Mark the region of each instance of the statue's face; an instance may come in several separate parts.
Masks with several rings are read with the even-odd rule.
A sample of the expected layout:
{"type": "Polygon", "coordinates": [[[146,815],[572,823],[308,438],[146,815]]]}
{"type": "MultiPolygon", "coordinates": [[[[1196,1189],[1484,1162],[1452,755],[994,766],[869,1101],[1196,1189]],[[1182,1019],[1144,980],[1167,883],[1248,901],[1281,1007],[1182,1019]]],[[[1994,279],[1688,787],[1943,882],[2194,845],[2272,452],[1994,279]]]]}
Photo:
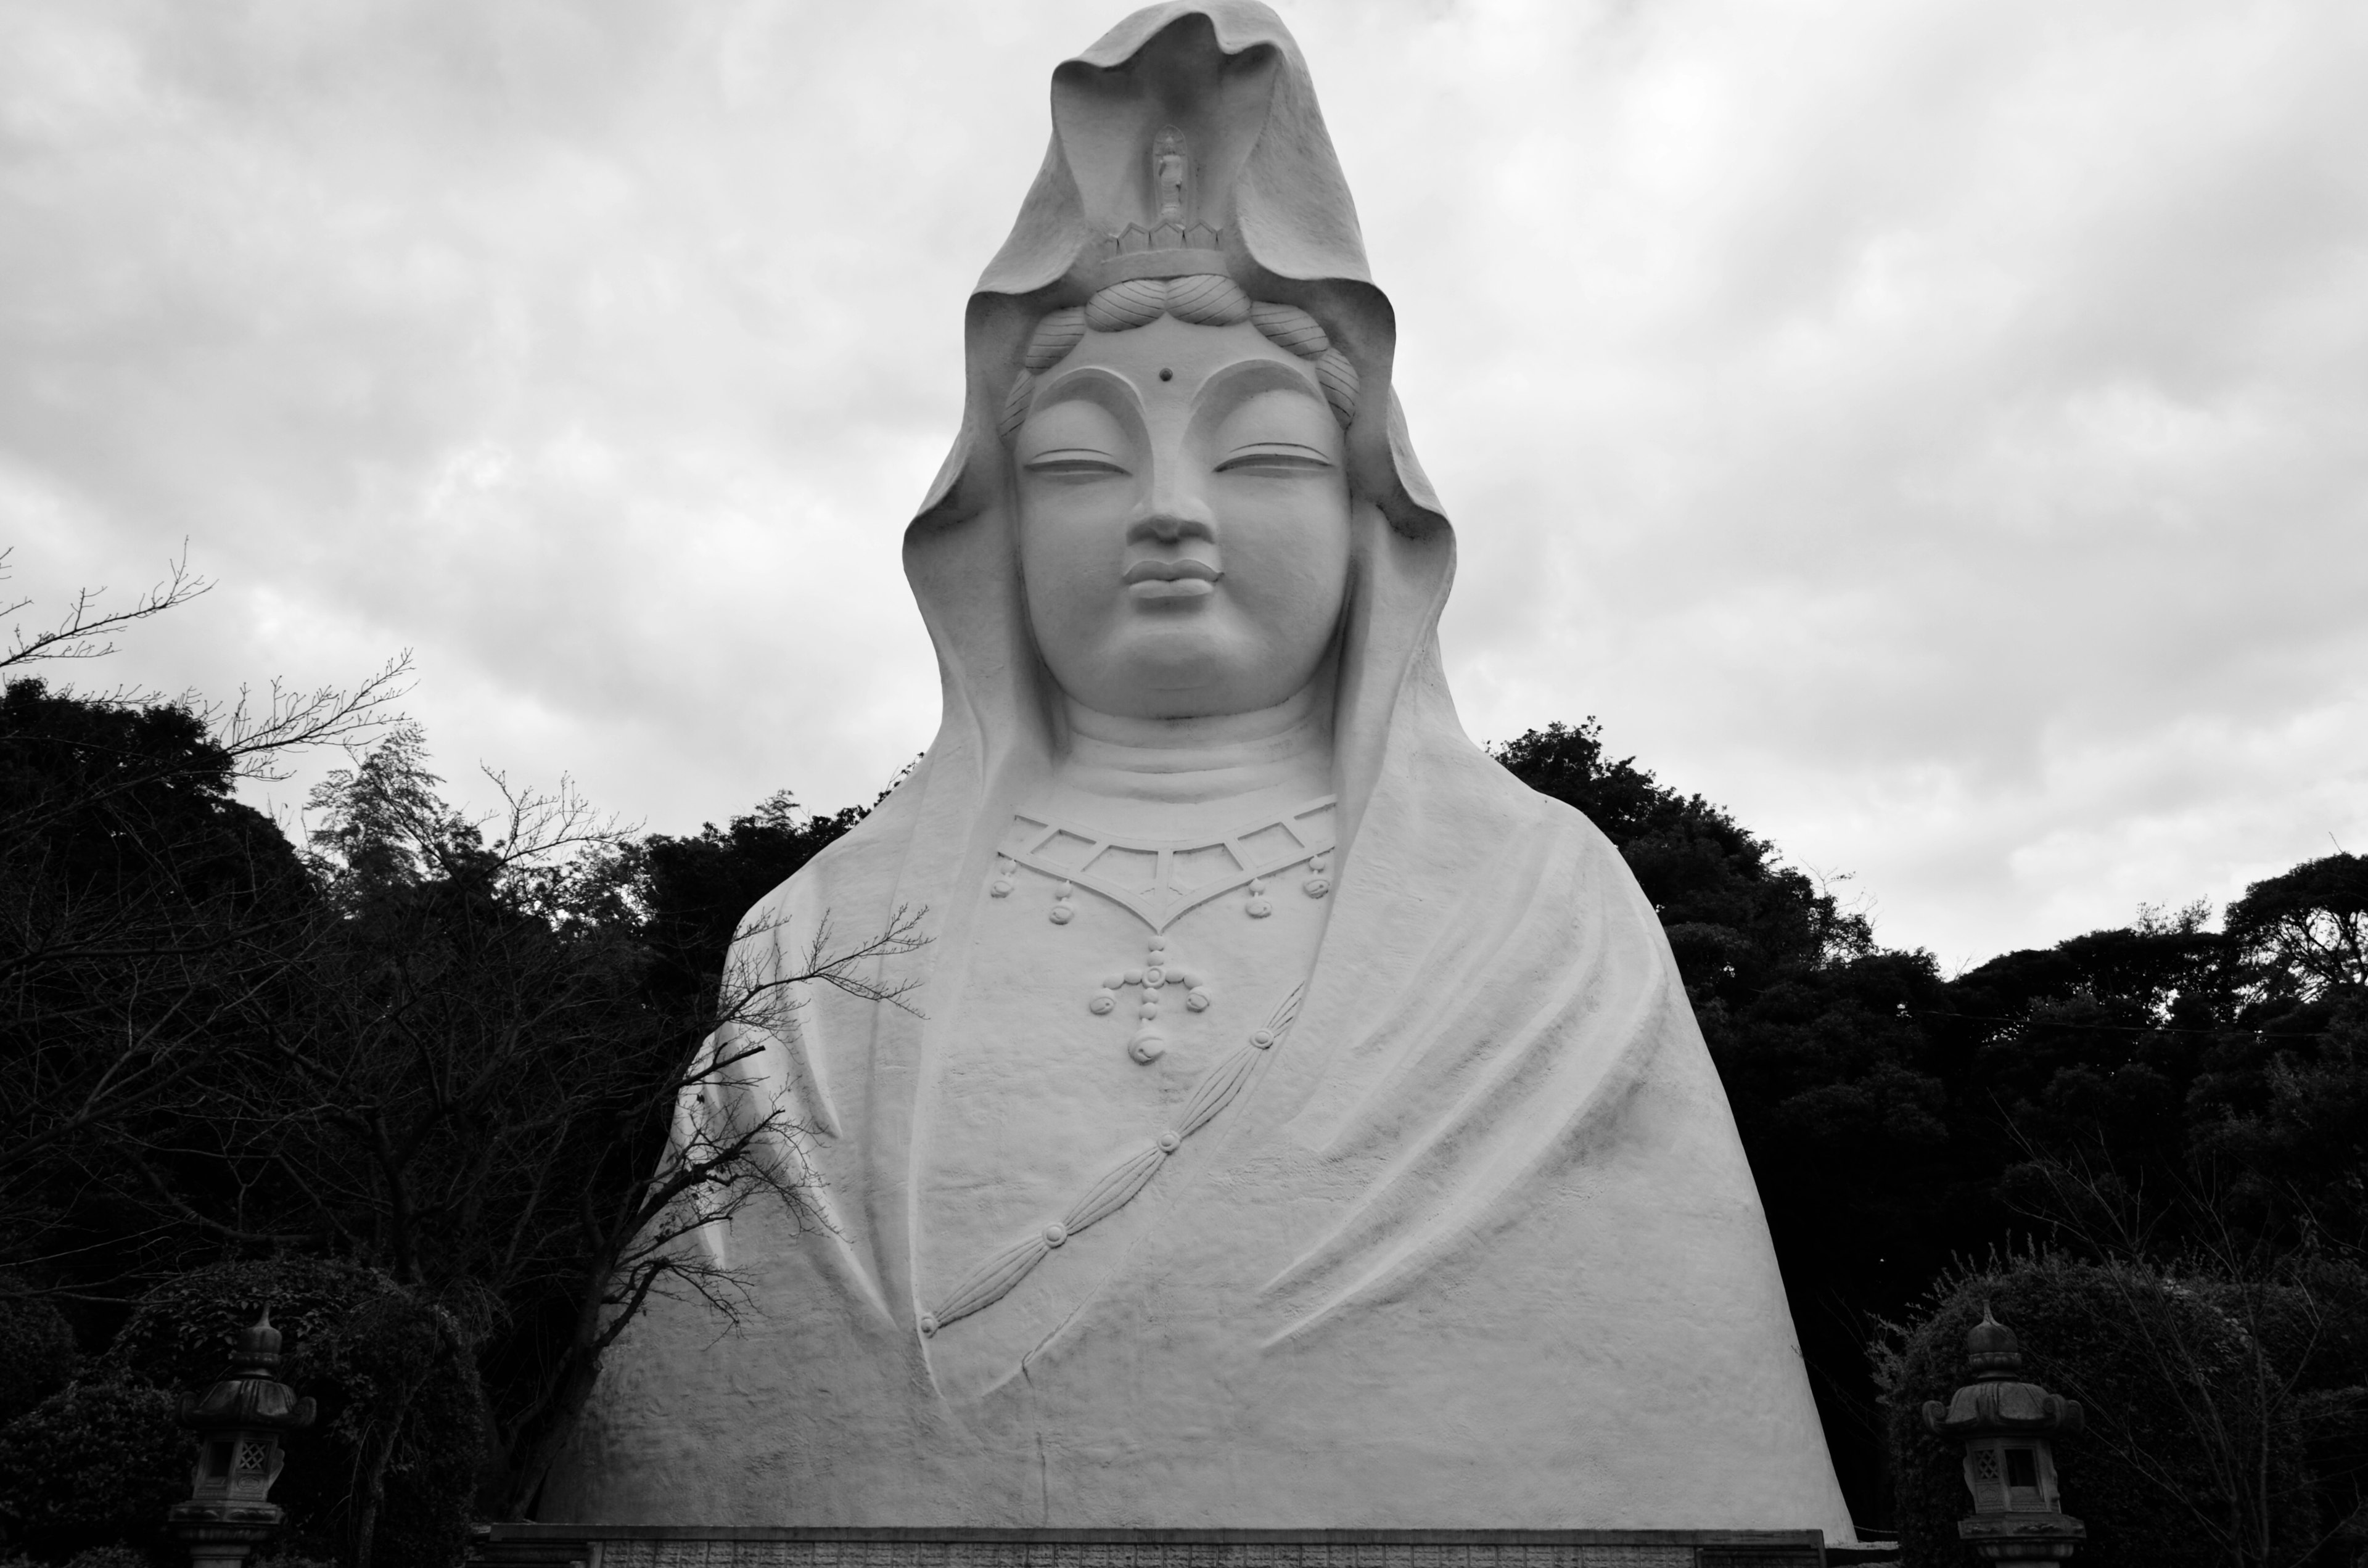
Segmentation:
{"type": "Polygon", "coordinates": [[[1138,718],[1186,718],[1254,711],[1286,700],[1313,680],[1339,619],[1349,572],[1350,508],[1343,437],[1308,366],[1246,324],[1212,328],[1167,319],[1117,334],[1092,333],[1046,377],[1015,440],[1022,570],[1032,628],[1053,677],[1071,697],[1097,711],[1138,718]]]}

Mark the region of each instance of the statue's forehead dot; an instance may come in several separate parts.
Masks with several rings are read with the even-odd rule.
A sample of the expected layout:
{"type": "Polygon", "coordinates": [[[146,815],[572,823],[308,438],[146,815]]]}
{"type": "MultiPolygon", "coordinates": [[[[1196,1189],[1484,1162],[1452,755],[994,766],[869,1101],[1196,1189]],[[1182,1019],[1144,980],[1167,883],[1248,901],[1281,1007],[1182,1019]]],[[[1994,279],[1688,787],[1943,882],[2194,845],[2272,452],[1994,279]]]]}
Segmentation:
{"type": "Polygon", "coordinates": [[[1172,381],[1174,373],[1171,368],[1163,367],[1158,373],[1160,381],[1172,381]]]}

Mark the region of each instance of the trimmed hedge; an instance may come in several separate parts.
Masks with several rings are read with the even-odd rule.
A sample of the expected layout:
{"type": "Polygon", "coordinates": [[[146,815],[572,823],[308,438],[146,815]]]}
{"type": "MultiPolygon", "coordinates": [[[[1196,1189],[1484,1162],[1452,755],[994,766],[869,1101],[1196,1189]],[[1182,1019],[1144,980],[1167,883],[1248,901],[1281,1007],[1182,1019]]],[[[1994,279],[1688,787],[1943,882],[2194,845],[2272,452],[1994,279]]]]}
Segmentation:
{"type": "Polygon", "coordinates": [[[0,1508],[11,1516],[23,1545],[39,1558],[52,1559],[129,1541],[143,1546],[162,1545],[166,1508],[188,1495],[195,1445],[175,1421],[177,1399],[165,1390],[104,1382],[69,1386],[0,1430],[0,1508]]]}
{"type": "Polygon", "coordinates": [[[71,1326],[52,1303],[36,1297],[7,1294],[18,1282],[0,1276],[0,1426],[16,1419],[72,1381],[76,1363],[76,1346],[71,1326]]]}
{"type": "Polygon", "coordinates": [[[289,1509],[289,1527],[270,1551],[351,1562],[371,1473],[381,1478],[370,1553],[376,1565],[450,1568],[465,1552],[475,1481],[485,1446],[484,1407],[472,1358],[453,1317],[370,1268],[317,1258],[218,1264],[177,1277],[152,1290],[116,1337],[101,1364],[124,1381],[176,1390],[201,1388],[222,1375],[234,1336],[266,1302],[286,1337],[279,1376],[320,1406],[316,1425],[282,1443],[287,1464],[271,1497],[289,1509]]]}

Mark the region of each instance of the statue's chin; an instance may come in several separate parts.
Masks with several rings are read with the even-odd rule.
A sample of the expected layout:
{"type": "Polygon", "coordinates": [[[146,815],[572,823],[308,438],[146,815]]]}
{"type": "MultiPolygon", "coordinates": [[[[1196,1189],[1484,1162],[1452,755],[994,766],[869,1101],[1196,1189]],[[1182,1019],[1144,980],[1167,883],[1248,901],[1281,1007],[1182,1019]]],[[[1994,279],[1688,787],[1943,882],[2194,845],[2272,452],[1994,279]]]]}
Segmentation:
{"type": "Polygon", "coordinates": [[[1038,644],[1053,682],[1064,695],[1096,712],[1140,720],[1204,719],[1258,712],[1287,701],[1315,678],[1329,642],[1329,627],[1315,622],[1280,627],[1258,621],[1206,578],[1181,576],[1133,583],[1124,591],[1135,601],[1085,625],[1041,614],[1033,620],[1038,644]]]}
{"type": "Polygon", "coordinates": [[[1091,710],[1119,717],[1149,720],[1202,719],[1258,711],[1287,700],[1304,681],[1277,680],[1273,665],[1249,664],[1200,640],[1180,647],[1181,639],[1162,639],[1168,646],[1137,651],[1153,656],[1114,660],[1073,680],[1056,679],[1065,694],[1091,710]]]}
{"type": "Polygon", "coordinates": [[[1223,719],[1263,711],[1279,707],[1293,694],[1229,689],[1191,688],[1168,692],[1132,691],[1099,701],[1084,696],[1076,699],[1096,710],[1119,718],[1165,722],[1223,719]]]}

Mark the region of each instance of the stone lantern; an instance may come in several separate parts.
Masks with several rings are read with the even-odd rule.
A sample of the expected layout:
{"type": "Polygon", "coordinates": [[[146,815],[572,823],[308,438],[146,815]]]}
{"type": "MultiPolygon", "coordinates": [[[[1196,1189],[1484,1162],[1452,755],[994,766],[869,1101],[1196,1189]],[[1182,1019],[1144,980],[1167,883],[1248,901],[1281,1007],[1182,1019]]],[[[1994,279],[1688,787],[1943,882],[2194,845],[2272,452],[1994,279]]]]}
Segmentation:
{"type": "Polygon", "coordinates": [[[2086,1534],[2082,1522],[2062,1512],[2050,1434],[2081,1430],[2082,1406],[2019,1379],[2022,1362],[2015,1335],[1994,1318],[1986,1303],[1983,1320],[1967,1335],[1967,1369],[1975,1381],[1957,1390],[1948,1405],[1928,1401],[1922,1408],[1925,1424],[1934,1434],[1964,1440],[1964,1478],[1974,1497],[1974,1514],[1959,1522],[1959,1536],[1993,1562],[2007,1564],[2066,1559],[2086,1534]]]}
{"type": "Polygon", "coordinates": [[[314,1419],[315,1404],[276,1379],[282,1335],[269,1324],[268,1306],[256,1323],[240,1332],[230,1374],[201,1395],[184,1396],[180,1422],[199,1433],[200,1450],[190,1500],[176,1505],[167,1515],[174,1529],[189,1547],[192,1568],[236,1568],[255,1545],[278,1528],[285,1511],[266,1499],[284,1462],[279,1448],[282,1434],[308,1426],[314,1419]]]}

